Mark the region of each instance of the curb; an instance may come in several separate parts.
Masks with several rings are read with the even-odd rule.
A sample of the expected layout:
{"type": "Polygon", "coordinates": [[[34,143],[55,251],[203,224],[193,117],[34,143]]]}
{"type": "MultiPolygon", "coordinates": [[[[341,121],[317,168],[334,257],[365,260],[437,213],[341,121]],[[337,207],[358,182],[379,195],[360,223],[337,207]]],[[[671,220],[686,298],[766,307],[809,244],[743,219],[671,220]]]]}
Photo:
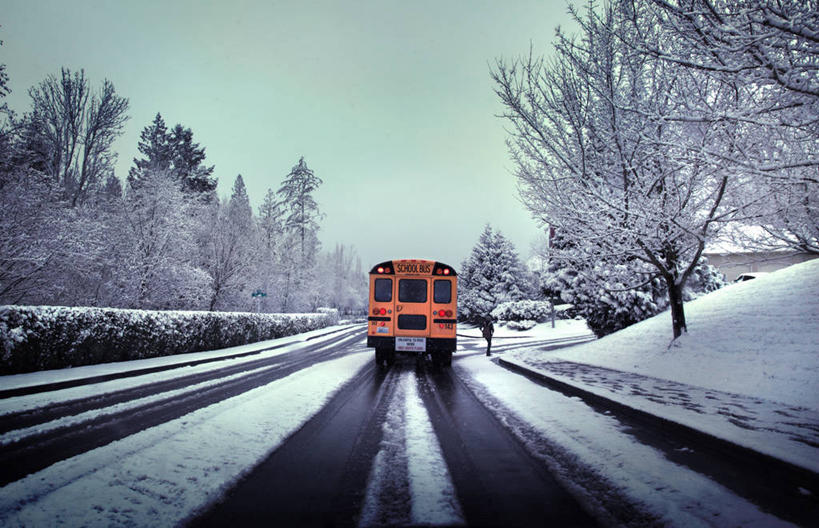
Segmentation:
{"type": "Polygon", "coordinates": [[[616,416],[623,415],[643,423],[691,443],[698,450],[713,452],[726,460],[730,460],[738,466],[753,465],[760,474],[765,474],[767,478],[789,488],[796,494],[800,493],[800,488],[809,490],[813,497],[819,497],[819,474],[795,464],[735,443],[677,422],[629,406],[617,401],[554,378],[542,372],[530,369],[499,357],[496,361],[502,367],[569,396],[578,397],[595,409],[601,408],[609,411],[616,416]]]}

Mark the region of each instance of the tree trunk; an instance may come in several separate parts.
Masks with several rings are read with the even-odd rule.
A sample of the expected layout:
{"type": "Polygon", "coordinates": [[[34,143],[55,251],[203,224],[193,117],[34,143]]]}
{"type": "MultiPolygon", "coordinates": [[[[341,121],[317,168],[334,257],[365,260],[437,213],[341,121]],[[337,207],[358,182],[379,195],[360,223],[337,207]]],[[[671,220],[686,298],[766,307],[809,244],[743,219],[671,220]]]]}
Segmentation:
{"type": "Polygon", "coordinates": [[[682,289],[682,285],[677,285],[673,279],[669,277],[666,280],[671,311],[674,340],[681,336],[683,332],[687,332],[683,301],[682,289]]]}

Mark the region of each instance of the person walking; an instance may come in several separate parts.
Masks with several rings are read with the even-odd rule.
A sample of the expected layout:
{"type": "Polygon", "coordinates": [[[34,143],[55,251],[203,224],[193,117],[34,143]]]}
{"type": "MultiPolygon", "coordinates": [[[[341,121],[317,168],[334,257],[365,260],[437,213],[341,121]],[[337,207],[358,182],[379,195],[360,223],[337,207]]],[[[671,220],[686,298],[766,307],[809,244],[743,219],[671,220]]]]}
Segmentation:
{"type": "Polygon", "coordinates": [[[491,319],[485,319],[483,323],[482,330],[482,334],[484,338],[487,342],[486,356],[491,356],[491,342],[494,331],[494,327],[491,319]]]}

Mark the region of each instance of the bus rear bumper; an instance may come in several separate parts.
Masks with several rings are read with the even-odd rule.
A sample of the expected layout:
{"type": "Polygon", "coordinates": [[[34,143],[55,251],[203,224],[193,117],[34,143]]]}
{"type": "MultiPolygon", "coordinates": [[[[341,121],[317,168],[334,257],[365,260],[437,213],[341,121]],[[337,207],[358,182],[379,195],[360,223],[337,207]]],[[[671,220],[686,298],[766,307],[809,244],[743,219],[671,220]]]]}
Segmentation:
{"type": "MultiPolygon", "coordinates": [[[[426,337],[426,352],[447,351],[455,352],[457,345],[457,338],[432,338],[426,337]]],[[[373,336],[367,335],[367,346],[374,348],[382,348],[391,350],[395,350],[395,337],[373,336]]]]}

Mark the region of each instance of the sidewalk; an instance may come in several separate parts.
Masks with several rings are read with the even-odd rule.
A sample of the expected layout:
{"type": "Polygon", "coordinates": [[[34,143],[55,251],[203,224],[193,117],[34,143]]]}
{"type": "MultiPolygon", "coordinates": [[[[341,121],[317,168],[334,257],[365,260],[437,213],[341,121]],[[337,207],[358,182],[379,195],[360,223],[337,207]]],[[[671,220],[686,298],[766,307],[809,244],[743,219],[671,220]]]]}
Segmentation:
{"type": "Polygon", "coordinates": [[[591,395],[662,419],[808,470],[819,479],[819,412],[766,400],[709,389],[617,370],[560,360],[550,361],[546,358],[518,357],[513,352],[500,357],[499,363],[517,370],[523,370],[548,382],[564,385],[580,395],[591,395]]]}

